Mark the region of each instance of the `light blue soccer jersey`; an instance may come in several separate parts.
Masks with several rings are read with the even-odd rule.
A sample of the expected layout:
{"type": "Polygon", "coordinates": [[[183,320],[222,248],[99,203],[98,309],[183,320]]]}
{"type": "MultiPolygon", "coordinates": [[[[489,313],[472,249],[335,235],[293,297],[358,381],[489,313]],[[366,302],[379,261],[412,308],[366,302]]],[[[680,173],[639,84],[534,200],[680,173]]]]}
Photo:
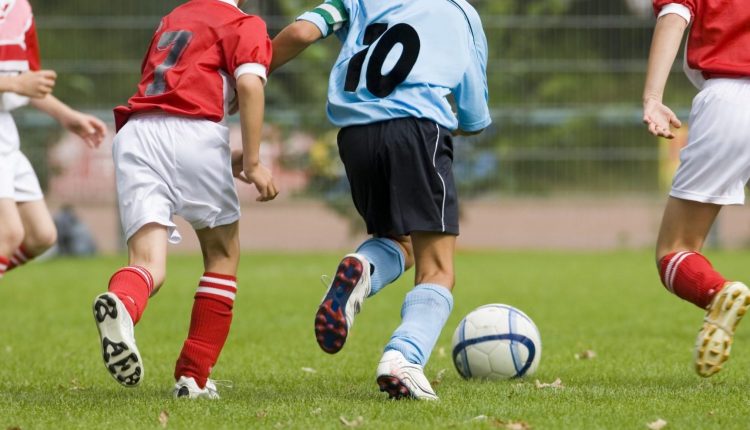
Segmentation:
{"type": "Polygon", "coordinates": [[[331,122],[338,127],[366,124],[397,118],[412,117],[429,119],[451,130],[480,131],[491,123],[488,105],[488,94],[486,74],[487,43],[478,13],[464,0],[327,0],[323,4],[297,18],[314,23],[326,38],[334,32],[344,45],[330,75],[327,112],[331,122]],[[457,116],[453,112],[447,97],[451,92],[456,100],[457,116]]]}

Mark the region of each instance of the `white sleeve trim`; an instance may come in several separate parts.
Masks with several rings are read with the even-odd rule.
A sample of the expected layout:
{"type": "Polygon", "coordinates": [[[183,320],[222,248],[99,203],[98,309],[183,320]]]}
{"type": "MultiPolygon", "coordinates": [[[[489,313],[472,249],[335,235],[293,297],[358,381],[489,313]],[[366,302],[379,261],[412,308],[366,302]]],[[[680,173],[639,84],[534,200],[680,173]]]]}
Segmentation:
{"type": "Polygon", "coordinates": [[[681,4],[675,3],[670,3],[663,7],[659,13],[657,19],[669,14],[674,14],[678,15],[687,21],[688,24],[690,24],[692,19],[692,15],[689,8],[681,4]]]}
{"type": "Polygon", "coordinates": [[[267,81],[267,71],[265,66],[261,64],[257,63],[245,63],[236,68],[234,75],[235,80],[237,80],[243,75],[248,74],[252,74],[260,77],[264,84],[265,85],[267,81]]]}

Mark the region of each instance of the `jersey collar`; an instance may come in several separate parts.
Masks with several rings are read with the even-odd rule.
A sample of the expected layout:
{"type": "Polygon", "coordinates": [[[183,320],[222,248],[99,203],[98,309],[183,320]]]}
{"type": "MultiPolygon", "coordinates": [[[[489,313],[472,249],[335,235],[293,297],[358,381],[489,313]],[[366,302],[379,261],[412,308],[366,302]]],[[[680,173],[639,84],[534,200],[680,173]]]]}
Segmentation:
{"type": "Polygon", "coordinates": [[[235,1],[231,0],[217,0],[226,3],[235,7],[237,7],[237,5],[235,1]]]}

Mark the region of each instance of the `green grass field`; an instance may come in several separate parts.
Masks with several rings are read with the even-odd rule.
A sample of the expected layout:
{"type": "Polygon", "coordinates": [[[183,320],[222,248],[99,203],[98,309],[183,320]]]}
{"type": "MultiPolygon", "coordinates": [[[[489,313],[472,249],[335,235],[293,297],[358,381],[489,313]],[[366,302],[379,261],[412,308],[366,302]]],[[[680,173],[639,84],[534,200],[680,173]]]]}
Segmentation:
{"type": "MultiPolygon", "coordinates": [[[[750,329],[740,329],[731,359],[722,373],[705,381],[692,371],[692,346],[703,312],[668,295],[658,282],[650,252],[588,254],[550,253],[462,253],[458,256],[455,309],[425,372],[431,379],[447,368],[437,389],[441,402],[388,401],[377,389],[373,374],[383,346],[399,322],[400,303],[410,284],[408,276],[365,303],[345,349],[333,357],[319,350],[312,333],[313,316],[324,289],[317,278],[334,270],[339,255],[278,255],[250,254],[243,257],[233,330],[213,377],[233,381],[233,389],[224,388],[221,401],[177,401],[170,398],[173,366],[187,332],[192,296],[201,268],[198,256],[177,256],[170,260],[166,286],[151,302],[135,334],[146,366],[146,379],[138,389],[120,388],[103,368],[90,306],[93,296],[105,289],[109,274],[123,263],[122,257],[87,260],[60,260],[38,263],[8,275],[0,284],[0,428],[187,428],[442,428],[506,428],[508,422],[522,422],[535,429],[647,429],[646,424],[660,418],[668,421],[667,429],[747,429],[748,389],[750,385],[750,329]],[[539,372],[527,379],[493,383],[461,380],[450,359],[450,338],[459,320],[474,307],[494,301],[518,306],[534,319],[542,334],[543,350],[539,372]],[[560,377],[564,388],[537,388],[534,381],[551,382],[560,377]],[[576,360],[574,354],[587,350],[597,353],[594,359],[576,360]],[[164,410],[169,416],[164,424],[158,420],[164,410]]],[[[729,276],[746,276],[750,253],[709,253],[715,264],[729,276]]]]}

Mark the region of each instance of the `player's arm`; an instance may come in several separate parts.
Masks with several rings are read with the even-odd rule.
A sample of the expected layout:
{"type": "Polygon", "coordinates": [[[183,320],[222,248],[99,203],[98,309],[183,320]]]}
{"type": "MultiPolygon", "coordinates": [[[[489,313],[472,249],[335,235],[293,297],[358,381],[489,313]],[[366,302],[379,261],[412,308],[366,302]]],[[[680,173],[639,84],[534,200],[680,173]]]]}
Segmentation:
{"type": "Polygon", "coordinates": [[[461,81],[453,91],[454,98],[457,106],[458,128],[453,131],[453,135],[464,136],[477,135],[492,123],[488,103],[489,95],[486,68],[488,55],[486,38],[483,31],[478,16],[472,16],[472,32],[475,36],[469,53],[470,57],[468,66],[461,81]]]}
{"type": "Polygon", "coordinates": [[[239,112],[242,135],[242,154],[233,153],[233,164],[237,164],[241,156],[243,174],[237,176],[244,181],[255,185],[260,194],[257,201],[267,201],[272,200],[278,195],[278,191],[274,183],[271,171],[260,162],[260,153],[261,135],[263,126],[265,101],[264,96],[264,82],[259,76],[252,74],[242,74],[237,81],[237,89],[239,104],[239,112]]]}
{"type": "Polygon", "coordinates": [[[39,71],[32,71],[13,76],[0,76],[0,92],[11,92],[31,98],[40,98],[45,96],[51,92],[55,84],[56,74],[53,70],[41,70],[39,71]]]}
{"type": "Polygon", "coordinates": [[[285,28],[273,39],[273,56],[270,70],[273,71],[298,55],[311,44],[342,29],[349,20],[349,12],[344,0],[327,0],[323,3],[298,17],[296,21],[285,28]]]}
{"type": "Polygon", "coordinates": [[[681,127],[681,123],[672,110],[663,104],[663,96],[665,87],[685,31],[689,23],[682,15],[675,13],[669,13],[658,18],[655,29],[650,50],[647,72],[643,95],[643,104],[644,110],[643,121],[648,127],[649,132],[655,136],[662,136],[670,139],[674,137],[670,129],[670,125],[677,128],[681,127]]]}
{"type": "Polygon", "coordinates": [[[94,117],[72,109],[49,93],[46,97],[31,100],[30,104],[58,121],[63,127],[76,134],[90,147],[95,148],[101,144],[106,134],[106,126],[102,121],[94,117]]]}
{"type": "Polygon", "coordinates": [[[289,61],[294,58],[312,44],[323,37],[323,35],[318,27],[311,22],[303,20],[299,20],[284,28],[273,40],[273,55],[270,70],[272,72],[289,61]]]}

